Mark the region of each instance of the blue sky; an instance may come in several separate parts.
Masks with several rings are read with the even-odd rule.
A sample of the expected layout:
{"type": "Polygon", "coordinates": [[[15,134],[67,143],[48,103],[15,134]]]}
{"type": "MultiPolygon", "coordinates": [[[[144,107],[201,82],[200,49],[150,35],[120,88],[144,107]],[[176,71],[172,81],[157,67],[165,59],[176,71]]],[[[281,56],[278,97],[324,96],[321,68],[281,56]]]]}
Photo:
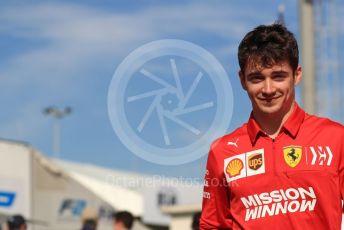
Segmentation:
{"type": "MultiPolygon", "coordinates": [[[[260,24],[267,24],[276,20],[278,6],[284,3],[286,24],[299,38],[298,15],[298,2],[294,0],[289,1],[275,0],[227,1],[195,1],[25,1],[4,1],[0,3],[0,102],[2,109],[0,115],[0,138],[27,141],[48,156],[52,156],[52,143],[51,138],[52,120],[42,114],[43,108],[52,105],[62,108],[70,105],[74,112],[62,121],[61,155],[63,159],[95,164],[116,169],[132,170],[144,173],[156,173],[177,176],[202,176],[205,166],[206,156],[191,163],[178,166],[164,166],[150,163],[132,154],[119,140],[112,127],[108,116],[107,105],[108,89],[114,72],[123,59],[136,48],[149,42],[161,39],[181,39],[197,44],[212,53],[224,67],[228,74],[233,88],[234,100],[234,108],[232,120],[228,132],[247,120],[250,110],[250,104],[244,92],[240,87],[237,75],[238,67],[236,56],[236,51],[238,44],[245,33],[260,24]]],[[[338,31],[341,38],[338,43],[342,48],[343,28],[338,31]]],[[[338,15],[343,15],[343,3],[338,6],[338,15]]]]}

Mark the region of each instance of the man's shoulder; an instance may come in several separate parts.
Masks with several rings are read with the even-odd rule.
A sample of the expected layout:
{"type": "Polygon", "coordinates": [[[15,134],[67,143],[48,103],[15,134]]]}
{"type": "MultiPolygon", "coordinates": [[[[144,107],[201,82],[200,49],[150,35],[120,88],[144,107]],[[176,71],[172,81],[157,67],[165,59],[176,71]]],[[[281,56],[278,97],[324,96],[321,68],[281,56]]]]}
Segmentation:
{"type": "Polygon", "coordinates": [[[233,145],[237,144],[237,143],[241,137],[246,136],[248,136],[247,129],[247,123],[245,123],[241,126],[237,128],[233,131],[218,138],[212,142],[211,149],[215,149],[219,147],[219,146],[222,147],[228,145],[228,143],[232,143],[233,145]]]}
{"type": "Polygon", "coordinates": [[[340,132],[344,134],[344,128],[343,124],[340,123],[332,120],[326,117],[322,117],[314,115],[307,114],[307,115],[304,122],[306,125],[316,127],[322,129],[327,129],[327,130],[332,132],[334,131],[337,132],[335,133],[340,132]]]}

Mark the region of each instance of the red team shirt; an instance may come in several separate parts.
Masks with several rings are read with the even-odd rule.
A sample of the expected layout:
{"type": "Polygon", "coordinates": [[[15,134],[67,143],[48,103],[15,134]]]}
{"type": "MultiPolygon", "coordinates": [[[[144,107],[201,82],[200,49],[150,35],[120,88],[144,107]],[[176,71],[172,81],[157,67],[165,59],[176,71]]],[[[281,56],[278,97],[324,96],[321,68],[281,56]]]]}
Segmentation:
{"type": "Polygon", "coordinates": [[[331,120],[307,114],[296,104],[294,111],[283,126],[278,136],[274,140],[264,133],[251,115],[248,122],[230,134],[218,139],[212,144],[208,158],[203,197],[203,204],[200,229],[331,229],[340,229],[343,207],[342,201],[344,196],[344,126],[331,120]]]}

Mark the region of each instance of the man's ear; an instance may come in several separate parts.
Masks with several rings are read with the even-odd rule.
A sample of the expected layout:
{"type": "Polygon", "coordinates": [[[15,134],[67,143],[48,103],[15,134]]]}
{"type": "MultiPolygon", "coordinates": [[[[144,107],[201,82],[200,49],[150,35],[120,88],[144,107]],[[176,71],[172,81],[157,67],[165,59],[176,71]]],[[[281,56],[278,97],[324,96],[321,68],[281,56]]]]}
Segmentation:
{"type": "Polygon", "coordinates": [[[302,69],[300,65],[299,65],[295,71],[294,81],[295,79],[294,84],[295,86],[301,81],[302,77],[302,69]]]}
{"type": "Polygon", "coordinates": [[[242,71],[240,69],[238,73],[239,76],[242,88],[246,91],[247,89],[245,81],[245,77],[242,71]]]}

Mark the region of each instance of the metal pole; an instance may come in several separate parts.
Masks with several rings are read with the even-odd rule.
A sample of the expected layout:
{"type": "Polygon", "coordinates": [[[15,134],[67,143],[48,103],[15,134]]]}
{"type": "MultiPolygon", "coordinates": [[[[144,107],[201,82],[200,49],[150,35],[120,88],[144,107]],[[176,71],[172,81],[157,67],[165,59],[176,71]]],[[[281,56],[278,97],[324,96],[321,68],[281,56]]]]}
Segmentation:
{"type": "Polygon", "coordinates": [[[58,118],[54,118],[53,131],[53,153],[55,158],[58,159],[60,154],[60,127],[59,120],[58,118]]]}
{"type": "Polygon", "coordinates": [[[313,0],[300,0],[300,17],[301,39],[301,54],[303,70],[303,106],[305,110],[309,113],[314,114],[316,113],[316,100],[315,94],[316,90],[315,81],[315,72],[314,37],[314,25],[313,21],[314,17],[314,7],[313,0]]]}
{"type": "Polygon", "coordinates": [[[331,60],[333,73],[334,93],[334,98],[332,106],[333,110],[334,108],[335,119],[336,117],[339,121],[344,122],[343,118],[344,116],[343,111],[344,105],[341,94],[343,93],[340,89],[342,88],[341,83],[339,75],[339,59],[338,48],[337,18],[337,5],[336,0],[332,0],[329,2],[330,6],[330,24],[331,46],[332,56],[331,60]],[[342,105],[340,104],[343,103],[342,105]]]}
{"type": "Polygon", "coordinates": [[[56,108],[51,106],[46,108],[45,108],[43,112],[45,115],[49,115],[52,116],[53,119],[52,140],[53,155],[57,160],[60,156],[60,135],[61,131],[60,120],[61,119],[72,112],[71,108],[69,107],[67,107],[63,110],[59,110],[56,108]]]}

